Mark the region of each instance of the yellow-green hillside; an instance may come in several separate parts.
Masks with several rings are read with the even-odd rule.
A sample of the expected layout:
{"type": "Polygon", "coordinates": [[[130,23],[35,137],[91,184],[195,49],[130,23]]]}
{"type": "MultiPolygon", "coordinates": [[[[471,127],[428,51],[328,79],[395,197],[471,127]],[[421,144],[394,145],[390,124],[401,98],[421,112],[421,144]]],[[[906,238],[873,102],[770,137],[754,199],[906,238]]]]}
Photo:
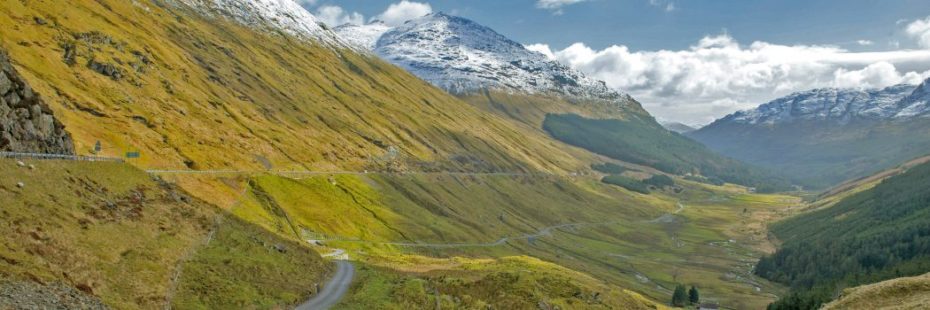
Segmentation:
{"type": "Polygon", "coordinates": [[[840,309],[866,309],[870,310],[889,309],[925,309],[930,307],[930,273],[921,276],[900,278],[857,287],[844,290],[842,296],[837,300],[825,305],[823,309],[827,310],[840,309]]]}
{"type": "MultiPolygon", "coordinates": [[[[422,279],[426,287],[465,300],[463,288],[487,276],[503,273],[520,275],[500,259],[522,255],[550,263],[525,268],[539,272],[547,265],[584,274],[604,283],[616,294],[628,296],[624,289],[638,291],[653,300],[665,301],[676,283],[700,286],[703,296],[736,308],[759,308],[769,303],[784,289],[751,275],[752,262],[774,248],[768,241],[765,224],[799,201],[795,197],[748,194],[744,188],[711,186],[677,179],[683,191],[657,190],[650,195],[638,194],[585,177],[523,177],[501,176],[397,175],[370,174],[321,176],[299,179],[263,175],[248,181],[249,192],[234,214],[286,237],[322,240],[326,247],[348,249],[353,260],[371,270],[364,272],[349,300],[372,302],[378,296],[402,289],[410,279],[422,279]],[[460,279],[463,286],[449,287],[434,280],[441,277],[460,279]],[[466,268],[467,262],[484,259],[488,269],[478,270],[466,268]]],[[[542,290],[528,295],[524,301],[538,302],[557,298],[557,292],[542,290]]],[[[560,277],[590,289],[585,282],[563,273],[560,277]]],[[[413,301],[398,297],[385,305],[397,306],[413,301]]],[[[519,285],[507,287],[515,294],[528,288],[519,285]]],[[[492,298],[476,298],[497,307],[492,298]]]]}
{"type": "MultiPolygon", "coordinates": [[[[170,302],[179,308],[266,308],[296,304],[306,298],[311,287],[325,277],[330,267],[312,250],[233,217],[223,215],[219,209],[194,198],[172,185],[155,180],[147,174],[125,164],[94,162],[28,161],[22,167],[12,160],[2,159],[0,165],[0,286],[15,287],[35,283],[44,286],[64,285],[73,288],[116,309],[160,309],[170,302]],[[287,247],[286,254],[275,250],[276,245],[287,247]]],[[[41,295],[0,296],[0,309],[4,301],[55,298],[41,295]]]]}
{"type": "Polygon", "coordinates": [[[77,152],[87,154],[97,140],[102,141],[104,155],[120,155],[127,151],[142,151],[142,158],[133,164],[149,168],[242,169],[354,170],[394,168],[416,170],[529,170],[566,171],[581,168],[594,155],[565,149],[537,131],[531,131],[469,105],[383,61],[346,50],[336,51],[278,33],[260,33],[222,18],[206,19],[181,6],[145,1],[81,0],[62,5],[57,1],[30,1],[2,0],[0,27],[8,30],[0,40],[21,73],[48,102],[74,138],[77,152]]]}
{"type": "Polygon", "coordinates": [[[390,268],[362,265],[358,287],[339,305],[339,309],[422,309],[439,307],[445,309],[666,309],[663,305],[650,300],[636,293],[609,285],[588,275],[526,256],[513,256],[494,259],[478,259],[456,258],[445,259],[423,258],[408,261],[411,265],[395,265],[390,268]],[[404,266],[413,268],[403,270],[404,266]]]}

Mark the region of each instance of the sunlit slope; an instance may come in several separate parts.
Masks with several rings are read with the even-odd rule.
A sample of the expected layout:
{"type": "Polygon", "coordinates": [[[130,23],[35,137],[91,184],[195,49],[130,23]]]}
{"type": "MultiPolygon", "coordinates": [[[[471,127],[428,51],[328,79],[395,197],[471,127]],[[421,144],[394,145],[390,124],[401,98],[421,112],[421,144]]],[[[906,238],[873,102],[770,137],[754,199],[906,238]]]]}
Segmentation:
{"type": "Polygon", "coordinates": [[[588,275],[547,262],[524,256],[510,256],[497,259],[444,258],[408,257],[406,261],[388,268],[362,264],[359,284],[337,308],[342,309],[423,309],[439,307],[446,309],[666,309],[663,303],[652,301],[636,293],[611,286],[588,275]]]}
{"type": "Polygon", "coordinates": [[[824,310],[841,309],[925,309],[930,307],[930,273],[921,276],[900,278],[857,287],[844,290],[842,295],[839,299],[824,306],[824,310]]]}
{"type": "MultiPolygon", "coordinates": [[[[19,166],[14,160],[2,159],[0,165],[0,287],[16,287],[31,283],[42,286],[62,284],[116,309],[147,309],[164,308],[170,302],[177,308],[237,308],[286,306],[295,304],[307,297],[310,287],[324,278],[330,267],[312,250],[231,216],[222,215],[219,209],[201,201],[172,185],[154,180],[148,174],[124,164],[96,162],[26,161],[26,166],[19,166]],[[288,248],[286,253],[277,252],[275,245],[288,248]],[[214,267],[220,264],[224,266],[221,271],[214,267]]],[[[42,294],[20,295],[5,288],[3,299],[43,301],[57,297],[42,294]]],[[[58,304],[66,308],[84,308],[80,305],[58,304]]]]}
{"type": "MultiPolygon", "coordinates": [[[[357,283],[355,300],[380,300],[369,294],[388,294],[414,279],[426,279],[430,288],[451,288],[445,284],[433,281],[445,274],[462,279],[462,286],[441,294],[460,297],[468,292],[459,290],[484,277],[502,273],[521,274],[505,268],[505,257],[528,256],[605,281],[616,290],[633,290],[660,302],[668,298],[676,283],[697,284],[707,297],[738,308],[757,308],[768,304],[783,288],[752,276],[750,263],[772,248],[767,239],[764,224],[783,209],[797,203],[797,199],[785,196],[747,194],[745,188],[711,186],[680,180],[683,191],[657,190],[648,196],[598,182],[595,178],[486,176],[388,175],[369,174],[321,176],[297,180],[271,176],[258,177],[251,180],[247,197],[234,213],[281,235],[321,240],[329,247],[348,249],[353,260],[376,270],[362,275],[378,281],[357,283]],[[478,270],[464,268],[475,258],[493,259],[478,270]]],[[[385,304],[402,305],[408,301],[400,296],[385,304]]],[[[583,280],[559,276],[583,287],[588,287],[583,280]]],[[[514,293],[528,288],[518,285],[507,288],[514,293]]],[[[537,296],[552,297],[551,291],[537,296]]],[[[532,263],[529,270],[540,268],[532,263]]]]}
{"type": "Polygon", "coordinates": [[[143,157],[134,164],[152,168],[361,170],[366,169],[498,171],[533,170],[564,171],[584,166],[583,157],[563,150],[542,134],[524,129],[473,107],[372,56],[362,56],[347,50],[335,51],[279,33],[260,33],[221,18],[205,19],[183,7],[164,2],[102,1],[81,0],[62,5],[55,1],[32,1],[27,5],[19,1],[5,0],[0,12],[0,27],[7,29],[0,41],[22,73],[47,100],[75,139],[77,153],[88,154],[98,140],[102,142],[102,155],[121,155],[127,151],[141,151],[143,157]]]}

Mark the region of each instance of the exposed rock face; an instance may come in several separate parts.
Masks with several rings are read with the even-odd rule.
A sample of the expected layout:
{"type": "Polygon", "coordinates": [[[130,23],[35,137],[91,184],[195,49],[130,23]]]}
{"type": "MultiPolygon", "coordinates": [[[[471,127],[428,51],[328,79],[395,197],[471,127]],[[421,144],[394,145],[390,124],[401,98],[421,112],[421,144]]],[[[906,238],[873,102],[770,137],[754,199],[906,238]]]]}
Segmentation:
{"type": "Polygon", "coordinates": [[[50,109],[22,78],[10,63],[8,55],[0,50],[0,151],[29,152],[63,154],[74,154],[73,142],[70,135],[64,130],[64,126],[54,117],[50,109]]]}
{"type": "Polygon", "coordinates": [[[62,283],[55,283],[48,285],[42,285],[30,282],[16,281],[9,282],[0,282],[0,309],[110,309],[98,299],[85,292],[62,283]]]}

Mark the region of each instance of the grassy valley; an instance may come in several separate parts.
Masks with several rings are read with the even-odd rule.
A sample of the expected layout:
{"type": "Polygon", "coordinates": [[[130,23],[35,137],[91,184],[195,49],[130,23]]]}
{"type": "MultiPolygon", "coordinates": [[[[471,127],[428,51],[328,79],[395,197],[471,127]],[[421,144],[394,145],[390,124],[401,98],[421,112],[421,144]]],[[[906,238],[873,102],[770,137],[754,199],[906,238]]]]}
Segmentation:
{"type": "Polygon", "coordinates": [[[479,305],[534,307],[541,302],[553,305],[586,304],[596,307],[649,304],[668,299],[677,282],[700,287],[706,299],[739,308],[768,305],[783,288],[750,275],[751,262],[774,248],[766,240],[765,223],[799,202],[790,196],[756,195],[737,187],[718,187],[677,179],[684,191],[657,190],[648,196],[599,182],[596,178],[501,176],[386,175],[382,174],[320,176],[294,179],[268,175],[241,182],[249,187],[242,204],[233,210],[236,215],[287,238],[320,239],[326,248],[346,249],[360,269],[360,279],[343,306],[372,305],[389,308],[439,303],[468,307],[479,305]],[[571,283],[572,292],[528,285],[542,277],[571,283]],[[497,299],[476,291],[478,285],[501,286],[498,291],[512,297],[497,299]],[[593,293],[598,293],[602,300],[594,303],[593,293]]]}
{"type": "Polygon", "coordinates": [[[763,192],[773,192],[790,190],[790,184],[771,173],[765,171],[715,153],[701,144],[674,132],[667,131],[650,118],[634,117],[625,120],[591,119],[572,114],[548,114],[543,124],[543,128],[557,139],[615,159],[655,168],[664,172],[682,175],[687,174],[695,174],[732,183],[736,183],[754,187],[763,192]]]}

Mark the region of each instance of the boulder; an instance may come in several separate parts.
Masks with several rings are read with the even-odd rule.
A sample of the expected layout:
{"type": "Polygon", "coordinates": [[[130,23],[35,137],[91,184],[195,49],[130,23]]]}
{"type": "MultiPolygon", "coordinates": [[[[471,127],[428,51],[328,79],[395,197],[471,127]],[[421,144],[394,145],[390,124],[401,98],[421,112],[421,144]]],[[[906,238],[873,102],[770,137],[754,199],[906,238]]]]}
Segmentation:
{"type": "Polygon", "coordinates": [[[71,136],[64,130],[64,126],[54,117],[52,110],[19,74],[11,64],[8,55],[0,50],[0,151],[64,154],[74,154],[74,148],[71,136]]]}
{"type": "Polygon", "coordinates": [[[7,74],[0,74],[0,95],[4,95],[10,91],[12,87],[12,83],[10,79],[5,75],[7,74]]]}

